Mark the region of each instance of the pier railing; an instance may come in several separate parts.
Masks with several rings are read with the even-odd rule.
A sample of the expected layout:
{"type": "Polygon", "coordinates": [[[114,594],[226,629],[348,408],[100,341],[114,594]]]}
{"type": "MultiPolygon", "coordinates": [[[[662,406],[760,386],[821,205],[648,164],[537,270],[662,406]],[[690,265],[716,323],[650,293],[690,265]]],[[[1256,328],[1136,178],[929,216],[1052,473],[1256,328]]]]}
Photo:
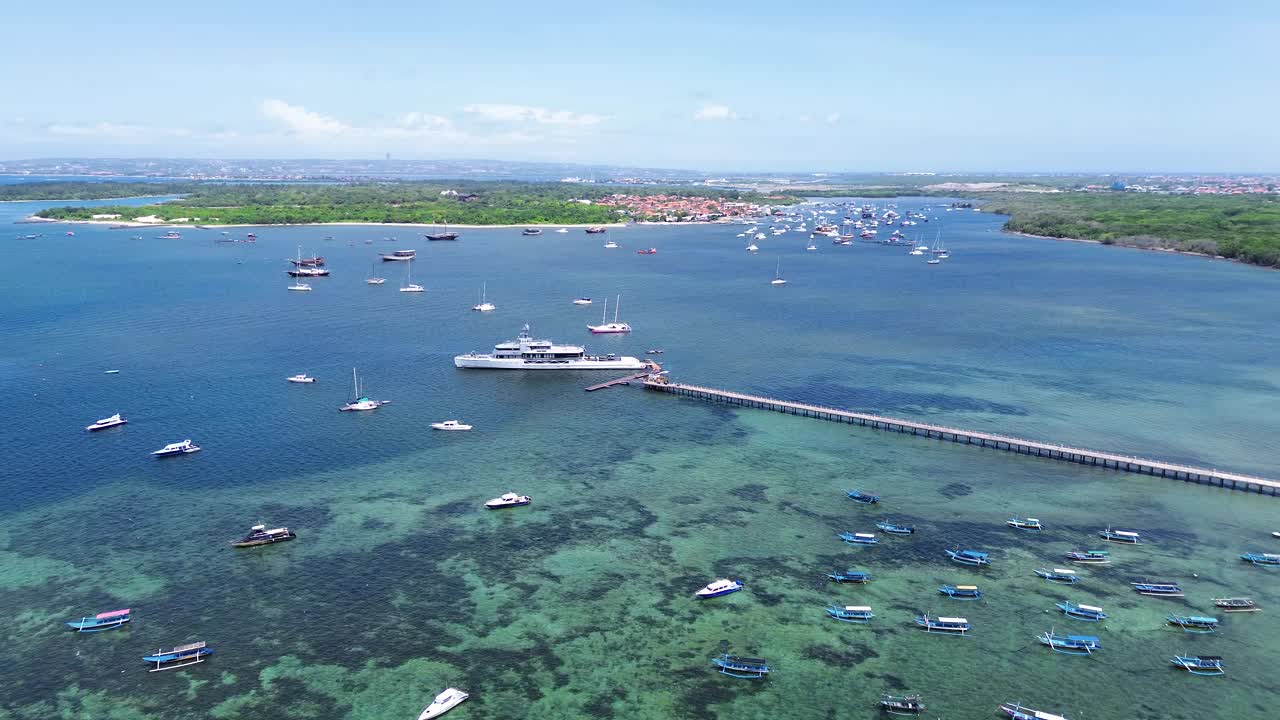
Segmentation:
{"type": "Polygon", "coordinates": [[[647,389],[716,402],[845,423],[995,449],[1003,451],[1162,477],[1275,496],[1280,494],[1280,482],[1259,477],[1115,453],[1092,450],[998,434],[968,430],[823,406],[752,395],[706,387],[671,382],[664,376],[650,376],[644,383],[647,389]]]}

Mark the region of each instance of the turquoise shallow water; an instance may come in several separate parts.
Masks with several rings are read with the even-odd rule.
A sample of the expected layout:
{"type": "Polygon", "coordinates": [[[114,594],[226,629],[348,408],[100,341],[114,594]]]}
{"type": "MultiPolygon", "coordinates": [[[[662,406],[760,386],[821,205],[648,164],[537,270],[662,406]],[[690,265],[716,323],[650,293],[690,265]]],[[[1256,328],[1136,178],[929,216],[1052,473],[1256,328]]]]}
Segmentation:
{"type": "MultiPolygon", "coordinates": [[[[216,231],[185,230],[181,242],[103,228],[7,226],[0,277],[0,383],[9,399],[0,484],[0,604],[13,615],[0,644],[0,717],[227,718],[412,718],[448,683],[474,693],[456,718],[874,718],[880,692],[923,692],[932,718],[988,718],[1007,699],[1081,718],[1270,718],[1280,697],[1271,678],[1280,602],[1275,573],[1238,562],[1240,550],[1269,550],[1280,521],[1276,500],[759,412],[740,411],[624,388],[586,395],[579,389],[603,376],[460,372],[450,356],[509,338],[526,321],[542,336],[635,354],[655,345],[677,379],[1277,476],[1280,379],[1275,328],[1280,300],[1274,273],[1199,259],[1001,236],[995,216],[941,212],[925,233],[942,229],[954,257],[938,269],[877,245],[803,252],[803,239],[768,239],[752,257],[730,227],[634,228],[614,233],[624,249],[611,252],[579,231],[524,239],[514,230],[467,230],[458,244],[426,243],[403,227],[263,228],[257,245],[215,245],[216,231]],[[1111,548],[1117,562],[1066,590],[1032,575],[1108,523],[1143,530],[1151,545],[1111,548]],[[1268,611],[1227,617],[1218,635],[1188,635],[1163,625],[1166,611],[1207,613],[1218,595],[1251,595],[1268,611]],[[148,675],[139,656],[158,647],[201,639],[217,649],[209,663],[183,671],[148,675]],[[283,260],[300,245],[329,257],[334,274],[305,296],[286,292],[283,260]],[[378,266],[391,279],[381,288],[363,284],[375,251],[418,247],[414,278],[430,289],[420,297],[396,293],[401,267],[378,266]],[[722,650],[767,657],[777,672],[765,683],[715,675],[708,659],[722,650]],[[1100,636],[1105,649],[1095,658],[1056,656],[1033,641],[1048,628],[1100,636]],[[620,293],[633,337],[589,338],[583,329],[607,294],[620,293]],[[862,549],[841,545],[834,533],[871,530],[882,516],[919,526],[918,535],[862,549]],[[63,632],[62,621],[126,605],[136,610],[131,628],[91,636],[63,632]],[[299,542],[236,553],[226,543],[257,521],[295,528],[299,542]],[[1226,657],[1226,678],[1193,678],[1171,671],[1166,660],[1181,649],[1226,657]],[[918,610],[969,617],[973,638],[923,636],[910,623],[918,610]],[[338,414],[356,365],[371,395],[395,400],[372,415],[338,414]],[[1185,600],[1140,599],[1126,584],[1146,576],[1183,580],[1185,600]],[[1061,598],[1103,605],[1113,618],[1099,626],[1048,613],[1061,598]],[[955,544],[990,550],[994,566],[974,572],[949,563],[941,551],[955,544]],[[720,575],[743,578],[747,591],[699,605],[690,593],[720,575]],[[878,617],[865,628],[824,619],[831,603],[872,605],[878,617]],[[147,452],[188,435],[207,448],[193,457],[155,462],[147,452]],[[531,508],[486,514],[478,505],[507,489],[533,495],[531,508]],[[866,587],[826,585],[824,573],[849,567],[869,569],[878,579],[866,587]],[[962,604],[936,595],[942,582],[981,584],[985,600],[962,604]],[[118,410],[131,418],[127,428],[88,436],[81,427],[118,410]],[[1036,536],[1004,528],[1009,514],[1038,515],[1049,529],[1036,536]],[[456,416],[477,426],[471,434],[432,434],[428,423],[456,416]],[[858,485],[884,494],[879,507],[853,506],[842,493],[858,485]],[[498,312],[469,313],[482,281],[498,312]],[[321,378],[314,386],[289,386],[283,377],[303,370],[321,378]],[[593,309],[568,304],[581,293],[598,298],[593,309]],[[788,286],[768,285],[779,258],[788,286]]],[[[21,217],[36,205],[0,205],[0,221],[21,217]]]]}

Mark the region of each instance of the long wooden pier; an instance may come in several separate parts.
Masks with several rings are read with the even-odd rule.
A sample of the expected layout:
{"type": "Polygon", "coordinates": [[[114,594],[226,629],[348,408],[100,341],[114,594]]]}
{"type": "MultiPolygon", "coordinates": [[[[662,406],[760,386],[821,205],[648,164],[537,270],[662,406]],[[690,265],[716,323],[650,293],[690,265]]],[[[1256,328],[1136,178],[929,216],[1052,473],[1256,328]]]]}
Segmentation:
{"type": "Polygon", "coordinates": [[[650,376],[644,383],[645,388],[703,400],[851,424],[1022,454],[1186,481],[1273,496],[1280,495],[1280,482],[1263,478],[1111,453],[1071,447],[995,434],[961,429],[752,395],[705,387],[671,382],[664,376],[650,376]]]}

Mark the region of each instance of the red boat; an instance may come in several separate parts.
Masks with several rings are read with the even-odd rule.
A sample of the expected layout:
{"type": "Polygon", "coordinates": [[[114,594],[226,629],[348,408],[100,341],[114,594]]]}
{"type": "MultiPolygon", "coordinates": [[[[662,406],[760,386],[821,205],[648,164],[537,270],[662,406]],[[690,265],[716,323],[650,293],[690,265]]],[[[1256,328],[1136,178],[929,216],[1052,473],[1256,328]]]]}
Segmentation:
{"type": "Polygon", "coordinates": [[[606,232],[606,228],[602,226],[592,226],[585,229],[586,234],[598,234],[606,232]]]}
{"type": "Polygon", "coordinates": [[[649,255],[656,254],[657,252],[656,248],[650,248],[648,249],[644,249],[636,250],[637,254],[645,255],[649,255]]]}

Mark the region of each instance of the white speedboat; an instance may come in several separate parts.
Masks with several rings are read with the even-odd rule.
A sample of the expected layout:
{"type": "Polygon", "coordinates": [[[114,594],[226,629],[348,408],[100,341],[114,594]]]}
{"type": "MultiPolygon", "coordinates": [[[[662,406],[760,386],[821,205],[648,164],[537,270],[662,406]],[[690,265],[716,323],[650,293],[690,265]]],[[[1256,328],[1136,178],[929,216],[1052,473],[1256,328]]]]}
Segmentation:
{"type": "Polygon", "coordinates": [[[745,247],[747,252],[755,253],[760,249],[754,242],[745,247]]]}
{"type": "Polygon", "coordinates": [[[633,330],[628,323],[619,322],[618,317],[618,308],[620,305],[620,294],[615,303],[615,316],[613,322],[605,322],[607,314],[607,297],[606,299],[602,316],[602,323],[599,325],[587,325],[588,330],[594,334],[618,334],[629,333],[633,330]]]}
{"type": "Polygon", "coordinates": [[[516,340],[497,344],[492,353],[469,353],[454,357],[455,367],[474,369],[551,370],[643,370],[646,363],[634,357],[611,355],[597,356],[587,355],[583,346],[555,345],[549,340],[534,339],[531,335],[527,323],[516,340]]]}
{"type": "Polygon", "coordinates": [[[566,228],[561,228],[556,231],[556,233],[561,234],[566,234],[570,231],[566,228]]]}
{"type": "Polygon", "coordinates": [[[695,593],[696,597],[703,599],[712,598],[732,593],[741,590],[744,586],[741,581],[726,579],[718,579],[701,589],[695,593]]]}
{"type": "Polygon", "coordinates": [[[603,247],[609,249],[616,249],[620,246],[612,240],[610,240],[604,244],[603,247]]]}
{"type": "Polygon", "coordinates": [[[436,696],[431,704],[425,708],[417,720],[428,720],[439,717],[469,698],[469,694],[456,688],[447,688],[436,696]]]}
{"type": "Polygon", "coordinates": [[[487,509],[498,509],[528,505],[531,503],[531,497],[508,492],[497,498],[491,499],[484,504],[487,509]]]}
{"type": "Polygon", "coordinates": [[[470,431],[473,426],[461,423],[456,420],[448,420],[442,422],[432,423],[431,426],[434,430],[449,431],[470,431]]]}
{"type": "Polygon", "coordinates": [[[497,309],[495,305],[487,301],[487,283],[482,284],[482,285],[482,292],[480,300],[480,303],[472,307],[472,311],[485,312],[491,312],[497,309]]]}
{"type": "Polygon", "coordinates": [[[310,284],[302,282],[296,282],[287,287],[288,291],[302,292],[308,292],[312,290],[312,286],[310,284]]]}
{"type": "Polygon", "coordinates": [[[573,304],[578,305],[592,305],[592,299],[585,297],[580,297],[573,300],[573,304]]]}
{"type": "Polygon", "coordinates": [[[397,250],[389,254],[381,255],[381,259],[385,262],[406,262],[413,261],[416,256],[416,250],[397,250]]]}
{"type": "Polygon", "coordinates": [[[106,429],[122,425],[127,424],[127,420],[117,413],[109,417],[101,419],[86,427],[86,431],[92,432],[106,429]]]}
{"type": "Polygon", "coordinates": [[[177,455],[194,453],[200,451],[201,447],[193,443],[189,438],[180,442],[168,444],[160,450],[154,451],[151,454],[156,457],[164,457],[177,455]]]}
{"type": "Polygon", "coordinates": [[[303,373],[287,377],[287,381],[293,383],[315,383],[315,378],[303,373]]]}
{"type": "Polygon", "coordinates": [[[375,285],[380,285],[385,283],[385,278],[377,277],[371,277],[366,280],[366,284],[375,285]]]}

